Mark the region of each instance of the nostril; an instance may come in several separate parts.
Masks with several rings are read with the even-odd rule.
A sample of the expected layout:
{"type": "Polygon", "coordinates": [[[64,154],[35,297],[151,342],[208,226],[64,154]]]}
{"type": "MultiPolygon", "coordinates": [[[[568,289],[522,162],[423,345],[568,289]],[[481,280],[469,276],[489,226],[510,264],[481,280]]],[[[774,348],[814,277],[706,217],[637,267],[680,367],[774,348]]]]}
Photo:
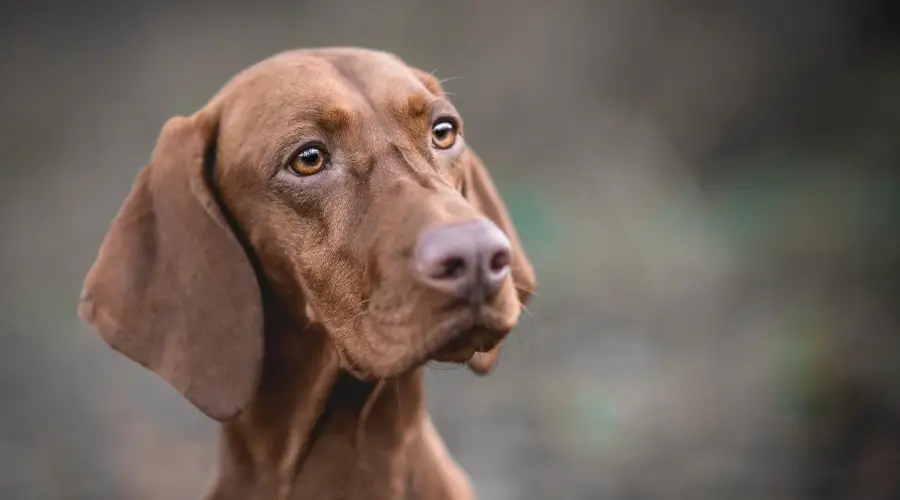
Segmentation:
{"type": "Polygon", "coordinates": [[[491,272],[498,273],[504,270],[509,267],[510,263],[510,255],[508,250],[503,249],[495,252],[491,257],[489,264],[489,268],[491,272]]]}
{"type": "Polygon", "coordinates": [[[459,257],[450,257],[443,260],[439,265],[435,267],[435,272],[430,276],[434,279],[454,279],[463,277],[466,273],[466,263],[464,259],[459,257]]]}
{"type": "Polygon", "coordinates": [[[480,304],[493,297],[508,278],[512,257],[509,241],[500,229],[486,219],[476,219],[462,223],[432,226],[427,228],[419,235],[412,256],[415,275],[423,284],[434,290],[468,300],[473,304],[480,304]]]}

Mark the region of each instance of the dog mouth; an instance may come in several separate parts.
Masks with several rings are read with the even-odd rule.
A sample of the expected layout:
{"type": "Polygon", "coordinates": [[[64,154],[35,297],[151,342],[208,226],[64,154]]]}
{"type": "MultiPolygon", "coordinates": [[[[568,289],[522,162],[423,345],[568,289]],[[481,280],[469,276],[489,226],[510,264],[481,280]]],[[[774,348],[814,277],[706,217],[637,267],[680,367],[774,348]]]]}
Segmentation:
{"type": "Polygon", "coordinates": [[[463,364],[478,352],[487,352],[497,345],[506,332],[489,329],[477,323],[470,327],[462,330],[452,336],[450,340],[431,353],[426,356],[440,362],[463,364]]]}
{"type": "Polygon", "coordinates": [[[450,325],[434,335],[435,346],[422,353],[426,360],[431,359],[436,361],[461,364],[466,362],[479,352],[487,352],[496,347],[514,326],[488,310],[481,310],[473,310],[468,314],[463,316],[456,324],[450,325]]]}
{"type": "Polygon", "coordinates": [[[347,359],[345,368],[361,378],[389,378],[422,366],[430,361],[463,364],[470,360],[476,353],[487,352],[494,348],[501,342],[517,323],[518,314],[511,314],[507,307],[485,304],[478,307],[450,307],[431,316],[438,320],[425,328],[415,327],[413,323],[383,323],[377,319],[373,322],[366,322],[364,327],[374,338],[391,339],[375,352],[359,355],[367,351],[357,351],[355,356],[345,352],[347,359]]]}

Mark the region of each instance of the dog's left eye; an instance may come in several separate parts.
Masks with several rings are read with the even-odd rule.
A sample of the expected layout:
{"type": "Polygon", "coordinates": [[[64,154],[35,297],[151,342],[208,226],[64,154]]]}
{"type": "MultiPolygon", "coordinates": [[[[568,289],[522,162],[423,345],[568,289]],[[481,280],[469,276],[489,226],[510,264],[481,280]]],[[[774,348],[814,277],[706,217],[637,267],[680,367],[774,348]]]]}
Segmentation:
{"type": "Polygon", "coordinates": [[[307,176],[315,174],[322,170],[326,166],[327,154],[324,150],[316,146],[311,146],[303,149],[291,160],[290,165],[291,170],[297,174],[303,176],[307,176]]]}
{"type": "Polygon", "coordinates": [[[436,121],[432,127],[432,142],[435,147],[439,149],[447,149],[453,146],[456,141],[458,133],[456,125],[453,121],[446,119],[436,121]]]}

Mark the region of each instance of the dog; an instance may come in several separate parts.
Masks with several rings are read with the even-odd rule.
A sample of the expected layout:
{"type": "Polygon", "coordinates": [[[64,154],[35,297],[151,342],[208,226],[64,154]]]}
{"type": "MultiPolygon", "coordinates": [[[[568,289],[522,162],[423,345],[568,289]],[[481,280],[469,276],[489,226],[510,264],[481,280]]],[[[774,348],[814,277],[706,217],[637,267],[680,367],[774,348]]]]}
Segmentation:
{"type": "Polygon", "coordinates": [[[202,413],[220,423],[219,458],[206,500],[291,499],[474,499],[470,479],[448,453],[424,405],[422,371],[429,360],[465,364],[482,375],[494,367],[501,342],[517,324],[520,312],[536,288],[535,274],[487,169],[466,142],[462,119],[433,76],[388,53],[363,48],[339,47],[290,51],[274,55],[237,74],[196,113],[167,120],[148,164],[142,169],[109,228],[85,280],[78,307],[79,317],[116,351],[161,377],[202,413]]]}

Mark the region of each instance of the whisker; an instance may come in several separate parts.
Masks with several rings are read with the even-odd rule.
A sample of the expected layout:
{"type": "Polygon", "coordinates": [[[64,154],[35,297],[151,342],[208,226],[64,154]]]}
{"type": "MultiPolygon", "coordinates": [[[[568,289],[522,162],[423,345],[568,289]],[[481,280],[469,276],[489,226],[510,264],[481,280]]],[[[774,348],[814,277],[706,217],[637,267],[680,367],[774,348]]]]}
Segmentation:
{"type": "Polygon", "coordinates": [[[360,372],[359,371],[359,366],[357,362],[353,360],[348,359],[347,361],[349,365],[348,368],[351,372],[356,373],[360,372]]]}
{"type": "Polygon", "coordinates": [[[539,295],[533,290],[531,290],[525,287],[514,284],[513,285],[516,289],[524,291],[536,297],[539,295]]]}
{"type": "Polygon", "coordinates": [[[524,304],[520,304],[522,311],[526,313],[529,317],[531,319],[537,324],[537,321],[535,317],[531,312],[529,308],[524,304]]]}
{"type": "Polygon", "coordinates": [[[363,308],[360,312],[355,315],[351,320],[351,322],[355,323],[364,317],[369,314],[369,310],[367,308],[363,308]]]}
{"type": "Polygon", "coordinates": [[[510,266],[510,270],[514,271],[521,270],[525,270],[529,268],[522,266],[510,266]]]}
{"type": "MultiPolygon", "coordinates": [[[[365,425],[373,407],[382,393],[387,380],[385,379],[379,379],[364,405],[360,413],[360,418],[357,427],[357,437],[358,449],[357,462],[361,461],[364,454],[365,442],[365,425]]],[[[361,464],[363,469],[366,464],[361,464]]]]}
{"type": "Polygon", "coordinates": [[[425,365],[428,368],[435,371],[455,371],[463,367],[461,365],[450,364],[443,368],[434,365],[430,362],[426,362],[425,365]]]}
{"type": "MultiPolygon", "coordinates": [[[[520,303],[520,307],[523,312],[531,319],[540,334],[541,327],[539,323],[534,315],[526,305],[520,303]]],[[[515,338],[517,345],[521,346],[523,345],[527,345],[529,352],[533,352],[532,345],[525,344],[521,335],[519,333],[515,335],[509,335],[515,338]]],[[[499,351],[498,354],[499,357],[499,351]]]]}
{"type": "Polygon", "coordinates": [[[463,78],[460,76],[453,76],[455,77],[450,77],[438,80],[439,85],[440,84],[443,84],[447,82],[463,78]]]}
{"type": "Polygon", "coordinates": [[[528,270],[528,268],[524,267],[520,267],[510,266],[509,268],[510,272],[522,271],[523,270],[528,270]]]}

